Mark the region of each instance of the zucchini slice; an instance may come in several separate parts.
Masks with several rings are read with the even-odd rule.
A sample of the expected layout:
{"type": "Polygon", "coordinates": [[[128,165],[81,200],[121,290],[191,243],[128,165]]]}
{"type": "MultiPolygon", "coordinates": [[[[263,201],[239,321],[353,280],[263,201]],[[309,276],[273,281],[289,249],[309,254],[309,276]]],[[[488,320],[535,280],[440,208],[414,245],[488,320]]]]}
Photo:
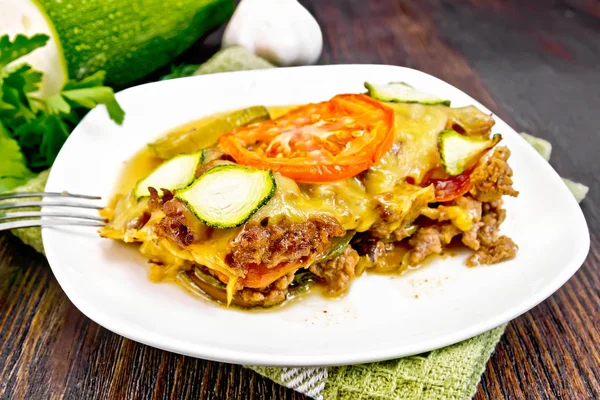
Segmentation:
{"type": "Polygon", "coordinates": [[[183,201],[198,218],[207,225],[216,228],[230,228],[242,225],[261,207],[269,201],[276,189],[276,184],[272,171],[254,169],[232,164],[218,165],[209,169],[192,184],[185,189],[178,192],[176,196],[179,200],[183,201]]]}
{"type": "Polygon", "coordinates": [[[184,129],[175,130],[148,145],[159,158],[168,159],[182,153],[196,152],[214,145],[221,135],[235,129],[252,123],[269,120],[270,116],[268,110],[263,106],[254,106],[235,111],[217,118],[205,124],[198,127],[184,127],[184,129]]]}
{"type": "Polygon", "coordinates": [[[134,190],[134,194],[136,198],[140,198],[150,196],[148,187],[153,187],[158,190],[163,188],[170,190],[180,189],[189,185],[194,181],[197,167],[202,162],[203,156],[202,152],[190,154],[183,154],[175,157],[167,161],[160,165],[145,178],[138,182],[134,190]]]}
{"type": "Polygon", "coordinates": [[[501,135],[497,134],[490,139],[463,135],[451,129],[448,129],[441,132],[438,139],[438,145],[441,157],[442,163],[446,172],[451,176],[459,175],[472,166],[482,156],[484,152],[493,147],[502,139],[501,135]]]}
{"type": "Polygon", "coordinates": [[[378,100],[386,102],[411,103],[417,103],[425,105],[439,105],[450,106],[451,102],[423,92],[421,92],[404,82],[391,82],[385,85],[372,84],[367,82],[364,82],[365,87],[369,92],[370,96],[378,100]]]}

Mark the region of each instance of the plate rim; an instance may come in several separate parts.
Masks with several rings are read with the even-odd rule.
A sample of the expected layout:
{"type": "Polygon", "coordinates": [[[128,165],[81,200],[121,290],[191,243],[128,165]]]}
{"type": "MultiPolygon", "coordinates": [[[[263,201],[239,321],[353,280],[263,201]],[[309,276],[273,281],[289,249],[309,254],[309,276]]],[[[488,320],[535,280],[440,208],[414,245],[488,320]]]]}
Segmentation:
{"type": "MultiPolygon", "coordinates": [[[[480,322],[444,335],[440,338],[432,338],[412,346],[408,353],[401,348],[388,348],[341,355],[336,355],[332,362],[332,355],[316,356],[280,355],[274,356],[257,352],[227,349],[195,343],[191,345],[184,341],[152,332],[138,329],[113,318],[101,309],[88,301],[71,285],[66,270],[56,266],[58,262],[54,247],[48,245],[52,229],[42,227],[42,238],[48,262],[57,281],[71,302],[86,316],[105,328],[126,338],[163,350],[208,360],[247,365],[289,367],[320,367],[345,365],[380,361],[409,356],[444,347],[466,340],[495,328],[525,313],[549,297],[567,282],[583,264],[589,252],[590,244],[590,234],[584,214],[573,197],[574,207],[583,241],[566,265],[554,276],[552,280],[522,302],[480,322]]],[[[453,85],[427,73],[406,67],[380,64],[340,64],[226,72],[177,79],[210,80],[219,77],[235,75],[258,75],[284,73],[290,70],[317,69],[374,68],[395,68],[400,73],[408,70],[412,74],[422,75],[438,84],[448,85],[465,95],[482,111],[492,112],[471,96],[453,85]]],[[[125,94],[140,90],[149,86],[169,85],[169,80],[148,83],[125,89],[116,94],[117,99],[125,94]]],[[[561,179],[559,175],[550,165],[544,161],[546,172],[556,179],[561,179]]],[[[70,140],[90,115],[100,111],[94,108],[79,124],[67,140],[70,140]]],[[[46,188],[52,188],[56,176],[51,169],[46,188]]],[[[529,153],[529,157],[540,157],[531,146],[522,146],[529,153]]],[[[494,113],[495,120],[501,122],[518,136],[517,132],[494,113]]],[[[57,161],[65,153],[61,149],[57,161]]],[[[563,191],[568,191],[565,185],[563,191]]]]}

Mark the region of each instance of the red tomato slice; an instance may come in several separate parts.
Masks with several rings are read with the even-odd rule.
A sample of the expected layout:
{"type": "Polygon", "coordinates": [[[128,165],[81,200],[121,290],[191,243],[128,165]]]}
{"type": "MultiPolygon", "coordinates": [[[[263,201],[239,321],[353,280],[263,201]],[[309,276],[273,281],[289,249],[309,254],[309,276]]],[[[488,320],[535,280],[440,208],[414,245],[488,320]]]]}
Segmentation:
{"type": "MultiPolygon", "coordinates": [[[[240,283],[245,287],[252,288],[263,288],[269,285],[281,277],[289,273],[302,267],[302,263],[283,263],[273,268],[268,268],[262,265],[251,265],[246,272],[246,276],[240,279],[240,283]]],[[[216,273],[218,277],[222,282],[227,284],[229,282],[229,278],[225,275],[217,271],[216,273]]]]}
{"type": "MultiPolygon", "coordinates": [[[[429,177],[424,180],[424,187],[433,184],[437,203],[438,202],[445,202],[453,200],[463,195],[469,191],[471,186],[470,176],[474,169],[473,167],[460,175],[451,177],[439,178],[433,178],[429,177]]],[[[434,171],[433,175],[435,175],[434,171]]]]}
{"type": "Polygon", "coordinates": [[[446,180],[435,180],[431,182],[434,186],[436,198],[437,202],[444,202],[453,200],[467,193],[470,189],[470,177],[464,173],[460,175],[446,180]]]}
{"type": "Polygon", "coordinates": [[[245,277],[240,280],[244,287],[255,288],[263,288],[269,285],[281,277],[300,268],[302,264],[296,263],[283,263],[273,268],[267,268],[261,265],[253,266],[249,268],[245,277]]]}
{"type": "Polygon", "coordinates": [[[367,169],[377,162],[391,147],[393,140],[394,110],[367,96],[358,94],[345,94],[336,96],[329,101],[302,106],[278,118],[240,128],[221,136],[219,142],[225,153],[230,155],[237,163],[261,169],[269,169],[300,182],[327,182],[339,180],[353,176],[367,169]]]}

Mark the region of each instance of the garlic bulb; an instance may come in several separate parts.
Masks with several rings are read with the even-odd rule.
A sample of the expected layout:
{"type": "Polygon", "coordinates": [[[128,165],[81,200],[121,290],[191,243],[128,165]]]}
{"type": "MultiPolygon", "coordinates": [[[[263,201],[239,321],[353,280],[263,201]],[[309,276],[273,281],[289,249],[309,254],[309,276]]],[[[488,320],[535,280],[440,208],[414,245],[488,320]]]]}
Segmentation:
{"type": "Polygon", "coordinates": [[[322,52],[322,35],[320,27],[312,15],[296,0],[241,0],[225,30],[222,42],[222,47],[237,46],[242,46],[258,56],[281,66],[314,64],[322,52]]]}

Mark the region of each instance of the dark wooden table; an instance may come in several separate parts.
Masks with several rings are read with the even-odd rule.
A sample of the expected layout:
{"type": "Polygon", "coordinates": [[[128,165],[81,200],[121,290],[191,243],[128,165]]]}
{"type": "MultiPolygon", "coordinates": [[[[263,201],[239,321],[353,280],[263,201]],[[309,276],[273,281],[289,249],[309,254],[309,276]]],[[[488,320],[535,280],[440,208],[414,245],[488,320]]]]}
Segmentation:
{"type": "MultiPolygon", "coordinates": [[[[540,1],[498,0],[442,1],[432,0],[351,0],[341,1],[303,0],[323,28],[325,42],[321,63],[384,63],[417,68],[445,80],[472,95],[517,129],[548,138],[554,145],[552,164],[560,174],[588,184],[592,190],[582,206],[590,228],[592,248],[584,265],[566,285],[537,307],[511,322],[488,365],[475,399],[600,399],[600,155],[600,4],[599,0],[540,1]]],[[[67,398],[72,399],[154,398],[249,399],[304,399],[302,395],[283,388],[242,367],[194,359],[154,349],[123,338],[95,324],[78,311],[65,296],[44,259],[10,235],[0,235],[0,398],[21,399],[67,398]]],[[[201,61],[217,48],[220,32],[215,32],[202,47],[186,53],[181,60],[201,61]]]]}

